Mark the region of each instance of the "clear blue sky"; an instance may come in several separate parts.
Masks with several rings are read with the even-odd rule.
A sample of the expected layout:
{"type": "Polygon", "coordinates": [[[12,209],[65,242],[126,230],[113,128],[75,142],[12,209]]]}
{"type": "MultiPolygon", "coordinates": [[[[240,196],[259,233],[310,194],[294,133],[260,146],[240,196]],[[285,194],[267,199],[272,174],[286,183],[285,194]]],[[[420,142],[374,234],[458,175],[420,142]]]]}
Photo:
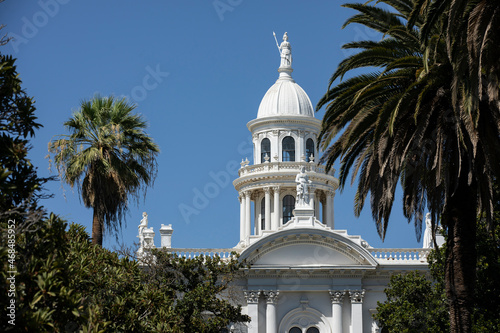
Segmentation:
{"type": "MultiPolygon", "coordinates": [[[[256,117],[259,104],[266,91],[276,81],[279,56],[272,33],[280,37],[287,30],[293,53],[294,78],[308,94],[314,106],[326,90],[329,78],[339,62],[349,54],[341,49],[341,45],[352,40],[375,38],[373,33],[359,26],[340,28],[353,11],[339,6],[344,2],[292,0],[284,1],[250,0],[85,1],[57,0],[25,1],[8,0],[0,4],[0,22],[8,26],[1,31],[17,38],[1,49],[2,53],[11,54],[18,59],[17,65],[25,90],[35,98],[38,120],[44,127],[36,133],[30,157],[42,176],[51,175],[46,146],[54,135],[66,133],[63,124],[84,99],[90,99],[96,92],[103,95],[128,96],[138,104],[137,109],[149,122],[148,132],[160,146],[159,173],[153,188],[148,190],[145,201],[131,204],[119,241],[131,246],[136,241],[137,229],[143,210],[149,214],[149,226],[154,227],[158,246],[160,224],[173,224],[173,247],[232,247],[239,241],[239,203],[232,182],[238,175],[232,172],[230,182],[220,182],[205,205],[187,219],[179,211],[183,204],[194,208],[195,191],[203,192],[208,184],[215,182],[210,175],[225,173],[228,165],[247,157],[252,161],[251,140],[246,123],[256,117]]],[[[368,205],[358,219],[353,214],[354,187],[349,187],[335,196],[335,225],[337,229],[347,229],[349,234],[360,235],[373,247],[422,247],[417,243],[413,225],[408,224],[402,213],[401,198],[397,197],[385,243],[380,241],[368,205]]],[[[91,230],[92,211],[83,206],[77,192],[57,181],[48,185],[47,190],[55,196],[43,202],[46,208],[91,230]]],[[[112,249],[116,244],[115,237],[108,235],[103,245],[112,249]]],[[[321,119],[323,111],[315,115],[321,119]]]]}

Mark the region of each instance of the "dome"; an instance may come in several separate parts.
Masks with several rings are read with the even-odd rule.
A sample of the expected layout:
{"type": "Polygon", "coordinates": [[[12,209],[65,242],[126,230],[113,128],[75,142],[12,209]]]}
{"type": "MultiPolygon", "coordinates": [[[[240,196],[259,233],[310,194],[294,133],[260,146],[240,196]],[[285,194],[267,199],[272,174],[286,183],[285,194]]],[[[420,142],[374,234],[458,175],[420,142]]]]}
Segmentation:
{"type": "Polygon", "coordinates": [[[297,116],[295,115],[314,117],[314,113],[312,104],[307,94],[291,77],[281,76],[284,73],[280,73],[280,77],[273,86],[270,87],[263,98],[259,106],[257,118],[281,115],[289,116],[290,115],[297,116]]]}
{"type": "Polygon", "coordinates": [[[314,113],[311,101],[306,93],[293,79],[291,75],[293,70],[291,66],[292,62],[291,48],[286,32],[283,37],[283,41],[279,47],[281,62],[278,71],[280,74],[278,79],[275,83],[266,93],[259,106],[257,118],[261,118],[275,116],[303,116],[314,117],[314,113]]]}

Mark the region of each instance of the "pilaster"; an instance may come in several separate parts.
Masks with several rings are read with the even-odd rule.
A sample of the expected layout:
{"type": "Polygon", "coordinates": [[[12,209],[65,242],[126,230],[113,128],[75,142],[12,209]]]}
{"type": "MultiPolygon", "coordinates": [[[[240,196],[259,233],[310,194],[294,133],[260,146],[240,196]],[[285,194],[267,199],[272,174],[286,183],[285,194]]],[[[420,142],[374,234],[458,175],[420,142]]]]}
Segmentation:
{"type": "Polygon", "coordinates": [[[277,332],[277,324],[276,309],[279,293],[279,291],[269,290],[271,291],[264,291],[264,294],[266,298],[267,303],[266,312],[266,332],[277,332]]]}
{"type": "Polygon", "coordinates": [[[259,321],[258,323],[259,305],[259,297],[262,291],[258,290],[252,290],[248,291],[244,291],[244,295],[246,299],[247,303],[248,315],[251,320],[248,326],[248,333],[258,333],[259,321]]]}
{"type": "Polygon", "coordinates": [[[336,290],[330,290],[329,292],[332,305],[332,319],[331,323],[332,329],[332,333],[342,333],[342,329],[343,325],[342,320],[343,312],[342,314],[343,303],[346,291],[336,290]]]}
{"type": "Polygon", "coordinates": [[[351,302],[351,323],[352,333],[363,333],[363,315],[362,311],[363,299],[365,294],[365,290],[364,289],[360,290],[350,290],[349,295],[351,302]]]}

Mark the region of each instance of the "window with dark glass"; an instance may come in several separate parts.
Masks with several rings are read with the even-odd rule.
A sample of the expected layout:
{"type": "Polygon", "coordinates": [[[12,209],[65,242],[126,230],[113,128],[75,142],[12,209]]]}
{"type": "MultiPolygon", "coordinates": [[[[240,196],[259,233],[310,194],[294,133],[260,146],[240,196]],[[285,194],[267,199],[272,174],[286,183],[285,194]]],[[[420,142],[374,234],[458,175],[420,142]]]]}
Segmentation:
{"type": "Polygon", "coordinates": [[[313,139],[309,138],[306,142],[306,158],[307,162],[310,162],[310,158],[312,154],[315,158],[314,146],[314,142],[313,139]]]}
{"type": "Polygon", "coordinates": [[[293,216],[293,211],[295,207],[295,198],[291,195],[286,195],[283,199],[283,224],[287,223],[293,216]]]}
{"type": "Polygon", "coordinates": [[[286,136],[282,141],[282,161],[287,162],[291,162],[295,161],[295,140],[290,136],[286,136]]]}
{"type": "Polygon", "coordinates": [[[307,329],[306,333],[319,333],[319,329],[315,327],[311,327],[307,329]]]}
{"type": "Polygon", "coordinates": [[[289,332],[290,333],[302,333],[302,330],[301,329],[297,327],[294,327],[290,329],[289,332]]]}
{"type": "Polygon", "coordinates": [[[261,230],[265,230],[265,198],[263,198],[261,202],[261,230]]]}
{"type": "Polygon", "coordinates": [[[265,162],[265,158],[266,154],[270,159],[271,157],[271,144],[269,139],[267,138],[266,138],[261,141],[261,163],[263,163],[265,162]]]}

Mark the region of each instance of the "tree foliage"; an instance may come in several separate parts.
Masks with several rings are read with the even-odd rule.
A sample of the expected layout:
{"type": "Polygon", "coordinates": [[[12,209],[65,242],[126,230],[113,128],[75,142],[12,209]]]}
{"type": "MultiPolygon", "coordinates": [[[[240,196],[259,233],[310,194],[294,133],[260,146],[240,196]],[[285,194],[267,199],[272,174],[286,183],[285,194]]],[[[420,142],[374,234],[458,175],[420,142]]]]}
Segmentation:
{"type": "Polygon", "coordinates": [[[49,143],[49,152],[53,154],[54,163],[63,182],[78,188],[85,206],[93,209],[92,239],[95,244],[102,245],[103,234],[106,230],[117,232],[121,225],[124,213],[128,210],[129,197],[138,198],[139,193],[144,192],[148,186],[152,186],[157,172],[156,157],[160,149],[144,131],[147,126],[146,122],[141,115],[132,113],[136,106],[127,102],[125,98],[103,97],[96,95],[92,100],[82,102],[79,110],[64,124],[70,134],[61,136],[49,143]]]}
{"type": "MultiPolygon", "coordinates": [[[[444,267],[445,255],[445,247],[432,251],[428,258],[430,275],[417,272],[411,272],[407,274],[400,274],[392,276],[389,284],[385,291],[388,299],[384,302],[379,302],[374,317],[387,332],[426,332],[430,333],[439,332],[448,332],[450,328],[449,313],[449,306],[446,300],[444,267]]],[[[494,230],[489,230],[486,219],[482,219],[478,224],[477,247],[478,258],[476,274],[476,287],[474,293],[474,307],[472,315],[472,332],[481,333],[500,332],[500,319],[498,315],[500,311],[500,286],[497,279],[500,274],[500,227],[496,226],[494,230]]]]}
{"type": "MultiPolygon", "coordinates": [[[[465,68],[449,56],[449,42],[445,11],[429,26],[427,16],[415,10],[417,4],[426,1],[408,0],[383,0],[344,5],[359,12],[347,20],[344,26],[355,23],[376,31],[383,37],[378,41],[354,41],[342,47],[360,51],[343,60],[331,78],[327,92],[317,105],[317,109],[326,108],[318,143],[326,151],[322,159],[330,168],[338,158],[341,164],[339,177],[341,189],[352,171],[352,181],[359,181],[355,199],[355,214],[359,215],[369,194],[372,214],[380,236],[384,238],[388,226],[397,187],[401,184],[403,191],[403,212],[409,222],[414,221],[418,240],[420,233],[424,210],[430,211],[435,222],[439,216],[448,233],[445,272],[452,331],[469,333],[473,306],[474,275],[476,262],[476,215],[483,212],[491,222],[493,202],[493,185],[500,172],[500,118],[497,79],[485,80],[489,96],[472,104],[475,95],[468,94],[464,85],[476,84],[465,68]],[[343,82],[333,84],[337,80],[360,69],[366,69],[367,73],[351,76],[343,82]],[[380,2],[393,8],[382,7],[380,2]],[[422,34],[424,25],[427,32],[422,34]]],[[[467,53],[467,44],[453,45],[453,52],[467,53]]],[[[487,35],[489,54],[499,47],[491,44],[489,39],[497,33],[487,35]]],[[[447,1],[453,4],[467,1],[447,1]]],[[[498,68],[494,65],[480,69],[498,68]]],[[[429,1],[436,4],[440,1],[429,1]]]]}
{"type": "Polygon", "coordinates": [[[443,285],[439,284],[434,284],[423,274],[417,271],[402,275],[393,275],[388,286],[385,291],[387,297],[387,301],[383,303],[378,302],[377,311],[374,317],[384,329],[385,332],[412,333],[420,332],[437,333],[444,333],[449,331],[448,309],[443,285]]]}
{"type": "Polygon", "coordinates": [[[42,195],[42,186],[51,178],[42,178],[37,176],[36,169],[28,158],[28,153],[30,149],[29,138],[33,137],[36,129],[40,128],[42,124],[36,123],[35,108],[32,97],[29,97],[21,87],[21,81],[15,63],[15,59],[10,56],[0,54],[0,213],[8,214],[12,217],[17,216],[22,213],[26,213],[30,210],[34,213],[38,208],[38,200],[42,195]]]}
{"type": "Polygon", "coordinates": [[[175,301],[174,311],[180,322],[180,328],[182,332],[211,332],[216,333],[227,327],[232,323],[241,323],[249,321],[249,317],[241,314],[241,306],[237,304],[236,296],[233,292],[232,284],[239,275],[239,271],[243,266],[234,254],[226,263],[218,256],[211,257],[202,255],[189,259],[172,255],[166,249],[153,251],[154,263],[147,268],[148,279],[155,287],[170,295],[175,301]]]}

